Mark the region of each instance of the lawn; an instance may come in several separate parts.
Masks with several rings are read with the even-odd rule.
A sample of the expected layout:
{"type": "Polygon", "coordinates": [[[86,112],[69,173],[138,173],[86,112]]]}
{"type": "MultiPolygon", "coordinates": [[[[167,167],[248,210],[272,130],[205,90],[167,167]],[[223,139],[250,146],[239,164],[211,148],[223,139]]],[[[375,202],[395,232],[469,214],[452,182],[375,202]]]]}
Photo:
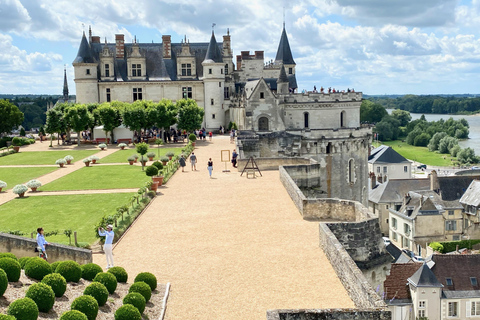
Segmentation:
{"type": "Polygon", "coordinates": [[[0,221],[2,221],[0,231],[19,230],[30,236],[30,233],[35,231],[39,227],[43,227],[46,233],[55,230],[59,230],[61,234],[54,236],[47,237],[47,241],[52,242],[68,244],[68,238],[63,234],[63,230],[70,229],[77,232],[78,241],[91,243],[95,241],[95,235],[93,229],[96,224],[105,214],[114,214],[117,207],[127,203],[133,194],[129,193],[121,193],[117,194],[68,195],[50,196],[41,196],[20,198],[16,198],[0,207],[0,221]]]}
{"type": "MultiPolygon", "coordinates": [[[[101,158],[101,163],[127,163],[127,158],[137,153],[135,148],[131,147],[124,150],[119,150],[108,156],[102,159],[101,158]]],[[[149,148],[149,152],[155,152],[156,156],[155,156],[154,160],[159,160],[158,153],[160,150],[160,158],[164,156],[169,152],[174,152],[176,156],[181,153],[182,148],[179,147],[175,148],[160,147],[159,151],[157,147],[149,148]]]]}
{"type": "MultiPolygon", "coordinates": [[[[424,147],[418,147],[409,145],[406,143],[399,140],[392,141],[380,142],[380,144],[387,145],[391,147],[396,151],[407,159],[416,161],[427,165],[434,166],[440,166],[449,167],[453,165],[451,159],[456,159],[447,154],[441,154],[433,152],[428,151],[428,148],[424,147]]],[[[376,144],[373,145],[377,146],[376,144]]]]}
{"type": "Polygon", "coordinates": [[[142,170],[140,166],[118,165],[113,165],[106,166],[98,165],[94,165],[89,167],[84,167],[50,183],[47,184],[38,189],[41,191],[74,190],[107,189],[115,189],[138,188],[144,185],[145,182],[151,180],[142,170]]]}
{"type": "MultiPolygon", "coordinates": [[[[15,185],[25,183],[32,179],[37,178],[41,176],[54,171],[58,169],[58,167],[40,167],[36,168],[30,167],[26,167],[24,168],[0,168],[0,180],[7,182],[7,189],[12,189],[15,185]]],[[[41,182],[41,179],[38,180],[41,182]]]]}
{"type": "Polygon", "coordinates": [[[74,157],[74,162],[85,158],[99,152],[101,150],[67,150],[63,151],[43,151],[21,152],[2,157],[0,157],[0,165],[54,165],[57,159],[63,158],[67,155],[70,155],[74,157]]]}

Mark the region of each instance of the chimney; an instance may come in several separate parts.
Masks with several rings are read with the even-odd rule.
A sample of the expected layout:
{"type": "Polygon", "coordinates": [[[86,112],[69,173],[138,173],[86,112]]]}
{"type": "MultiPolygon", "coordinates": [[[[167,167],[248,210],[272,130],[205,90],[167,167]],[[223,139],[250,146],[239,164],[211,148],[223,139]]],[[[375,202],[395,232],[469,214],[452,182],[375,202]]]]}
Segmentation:
{"type": "Polygon", "coordinates": [[[164,35],[162,36],[163,50],[163,58],[166,59],[171,59],[171,35],[164,35]]]}
{"type": "Polygon", "coordinates": [[[438,192],[439,188],[438,176],[436,171],[434,170],[432,170],[430,174],[430,190],[433,191],[438,192]]]}
{"type": "Polygon", "coordinates": [[[223,56],[226,57],[230,57],[232,56],[231,45],[231,39],[228,28],[227,30],[227,35],[224,35],[223,38],[223,56]]]}
{"type": "Polygon", "coordinates": [[[117,34],[115,35],[116,49],[116,58],[123,59],[124,57],[124,47],[125,49],[124,41],[124,35],[122,34],[117,34]]]}
{"type": "Polygon", "coordinates": [[[237,70],[241,70],[242,61],[242,57],[239,55],[236,56],[237,64],[236,63],[237,67],[237,70]]]}
{"type": "Polygon", "coordinates": [[[371,185],[371,189],[373,190],[376,185],[376,176],[374,172],[372,172],[370,173],[371,185]]]}
{"type": "Polygon", "coordinates": [[[98,36],[92,36],[92,43],[100,43],[100,37],[98,36]]]}
{"type": "Polygon", "coordinates": [[[263,60],[264,58],[264,51],[255,51],[255,57],[256,59],[260,59],[263,60]]]}

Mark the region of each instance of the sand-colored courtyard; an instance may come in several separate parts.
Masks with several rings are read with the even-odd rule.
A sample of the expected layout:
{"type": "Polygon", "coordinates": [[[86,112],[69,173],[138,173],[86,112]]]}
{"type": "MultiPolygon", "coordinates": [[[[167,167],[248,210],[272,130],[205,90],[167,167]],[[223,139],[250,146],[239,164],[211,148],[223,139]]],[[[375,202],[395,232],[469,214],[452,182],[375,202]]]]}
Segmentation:
{"type": "MultiPolygon", "coordinates": [[[[195,151],[199,161],[198,171],[192,172],[188,164],[186,173],[177,172],[165,187],[159,188],[160,194],[117,245],[114,250],[115,263],[125,267],[130,274],[146,271],[154,273],[162,283],[170,282],[172,286],[167,306],[166,319],[265,319],[267,309],[302,308],[346,308],[354,305],[319,246],[318,223],[304,221],[279,180],[278,171],[263,172],[263,177],[248,179],[235,170],[229,173],[221,173],[224,166],[220,161],[220,150],[233,150],[234,145],[229,143],[228,136],[214,137],[213,142],[199,143],[195,151]],[[212,157],[214,164],[214,178],[210,180],[206,166],[208,157],[212,157]]],[[[94,255],[94,262],[105,266],[104,255],[94,255]]]]}

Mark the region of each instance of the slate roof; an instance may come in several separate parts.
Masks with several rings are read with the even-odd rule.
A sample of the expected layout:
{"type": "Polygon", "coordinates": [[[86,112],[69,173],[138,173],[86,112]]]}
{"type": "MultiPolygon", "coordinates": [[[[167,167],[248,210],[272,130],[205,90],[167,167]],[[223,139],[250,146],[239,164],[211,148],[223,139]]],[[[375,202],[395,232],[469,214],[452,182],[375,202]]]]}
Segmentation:
{"type": "Polygon", "coordinates": [[[283,28],[283,29],[280,41],[275,60],[275,62],[281,62],[284,64],[296,64],[293,58],[285,28],[283,28]]]}
{"type": "MultiPolygon", "coordinates": [[[[264,78],[264,79],[269,85],[270,89],[273,90],[277,90],[277,84],[278,78],[264,78]]],[[[290,75],[286,77],[288,77],[289,87],[290,88],[294,89],[298,88],[298,87],[295,75],[290,75]]]]}
{"type": "Polygon", "coordinates": [[[377,162],[384,163],[398,163],[409,162],[406,158],[402,156],[390,147],[389,146],[381,145],[373,150],[370,155],[368,159],[368,162],[372,164],[377,162]]]}
{"type": "Polygon", "coordinates": [[[442,255],[436,254],[431,257],[435,264],[432,268],[432,271],[436,277],[444,286],[443,291],[467,291],[480,290],[479,283],[480,285],[480,255],[442,255]],[[469,278],[474,276],[477,280],[477,286],[473,287],[469,278]],[[446,286],[446,278],[451,278],[453,282],[453,286],[446,286]]]}
{"type": "Polygon", "coordinates": [[[474,176],[446,176],[438,177],[439,188],[441,192],[442,199],[449,201],[455,200],[459,200],[469,187],[473,180],[480,179],[479,175],[474,176]]]}
{"type": "Polygon", "coordinates": [[[73,62],[74,63],[95,63],[95,59],[93,57],[91,50],[91,48],[86,38],[85,33],[83,33],[83,34],[77,55],[77,56],[73,62]]]}
{"type": "Polygon", "coordinates": [[[369,201],[379,204],[380,203],[402,203],[405,195],[410,191],[415,190],[430,190],[430,183],[429,179],[390,179],[385,182],[376,186],[377,187],[369,192],[369,201]]]}
{"type": "Polygon", "coordinates": [[[393,263],[390,270],[390,274],[386,276],[384,283],[385,300],[400,299],[411,299],[410,291],[407,285],[408,281],[407,279],[413,275],[422,265],[421,263],[411,263],[403,264],[393,263]]]}
{"type": "Polygon", "coordinates": [[[211,61],[219,63],[219,62],[223,62],[222,54],[217,44],[215,36],[212,30],[212,34],[210,42],[206,53],[205,60],[206,61],[211,61]]]}
{"type": "Polygon", "coordinates": [[[394,244],[390,243],[390,244],[386,246],[386,249],[389,254],[394,258],[394,262],[398,262],[396,260],[402,255],[402,251],[397,247],[394,244]]]}
{"type": "Polygon", "coordinates": [[[462,207],[458,200],[448,201],[442,199],[436,192],[429,190],[425,191],[412,191],[408,192],[409,199],[402,206],[398,211],[399,213],[412,219],[413,219],[419,214],[423,215],[432,214],[440,214],[446,210],[451,209],[462,208],[462,207]],[[409,208],[413,209],[411,213],[407,213],[409,208]]]}
{"type": "Polygon", "coordinates": [[[478,180],[473,180],[468,188],[461,198],[460,201],[461,204],[470,205],[476,207],[480,205],[480,181],[478,180]]]}
{"type": "Polygon", "coordinates": [[[443,287],[443,286],[437,279],[434,273],[430,269],[425,262],[413,275],[408,278],[408,282],[417,287],[443,287]]]}
{"type": "Polygon", "coordinates": [[[279,76],[277,80],[277,83],[282,83],[289,82],[284,66],[283,64],[281,67],[281,68],[279,76]]]}

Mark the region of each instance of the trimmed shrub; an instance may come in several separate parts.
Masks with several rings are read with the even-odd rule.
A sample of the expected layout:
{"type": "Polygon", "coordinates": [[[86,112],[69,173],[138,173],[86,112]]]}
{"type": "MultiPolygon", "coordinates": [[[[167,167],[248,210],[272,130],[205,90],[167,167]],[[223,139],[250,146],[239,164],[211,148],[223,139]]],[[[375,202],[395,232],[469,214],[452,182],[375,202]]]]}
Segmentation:
{"type": "Polygon", "coordinates": [[[0,320],[16,320],[14,316],[2,314],[0,314],[0,320]]]}
{"type": "Polygon", "coordinates": [[[156,166],[150,165],[152,166],[148,166],[145,170],[146,175],[151,177],[152,176],[156,176],[158,174],[158,170],[156,166]]]}
{"type": "Polygon", "coordinates": [[[71,311],[64,312],[60,318],[60,320],[88,320],[87,316],[81,312],[77,310],[69,310],[71,311]]]}
{"type": "Polygon", "coordinates": [[[163,164],[161,162],[157,161],[156,160],[153,164],[152,162],[152,166],[155,166],[159,171],[163,169],[163,164]]]}
{"type": "Polygon", "coordinates": [[[150,300],[151,296],[151,289],[149,285],[142,281],[138,282],[136,282],[130,286],[129,291],[129,293],[135,292],[140,293],[145,299],[147,303],[150,300]]]}
{"type": "Polygon", "coordinates": [[[18,260],[16,256],[14,254],[7,252],[5,253],[0,253],[0,259],[3,258],[10,258],[16,260],[18,260]]]}
{"type": "Polygon", "coordinates": [[[10,304],[8,309],[7,314],[13,316],[17,320],[37,320],[39,311],[37,306],[35,302],[30,298],[26,297],[27,298],[19,299],[14,301],[10,304]]]}
{"type": "Polygon", "coordinates": [[[82,271],[80,265],[76,262],[71,260],[67,260],[62,262],[58,265],[55,272],[60,274],[64,277],[67,282],[74,282],[78,283],[81,278],[82,275],[82,271]]]}
{"type": "Polygon", "coordinates": [[[126,304],[122,306],[115,312],[115,320],[141,320],[142,318],[141,314],[137,308],[130,304],[126,304]]]}
{"type": "Polygon", "coordinates": [[[84,295],[84,296],[77,297],[72,303],[71,308],[71,310],[76,310],[86,315],[88,319],[89,320],[95,320],[96,316],[97,316],[99,308],[97,301],[92,296],[88,295],[84,295]]]}
{"type": "Polygon", "coordinates": [[[56,271],[56,269],[60,263],[64,262],[62,261],[58,261],[54,262],[51,264],[52,272],[55,273],[56,271]]]}
{"type": "Polygon", "coordinates": [[[41,281],[45,276],[53,272],[52,271],[50,264],[46,261],[38,257],[32,257],[25,265],[25,275],[26,275],[31,278],[41,281]]]}
{"type": "Polygon", "coordinates": [[[1,268],[0,271],[0,298],[4,294],[8,286],[8,281],[7,274],[1,268]]]}
{"type": "Polygon", "coordinates": [[[18,260],[20,264],[22,270],[23,269],[24,269],[26,264],[32,257],[23,257],[18,260]]]}
{"type": "Polygon", "coordinates": [[[0,269],[2,269],[6,272],[7,276],[9,282],[16,282],[19,280],[21,272],[21,267],[19,262],[18,261],[11,258],[1,258],[0,261],[0,269]]]}
{"type": "Polygon", "coordinates": [[[144,312],[146,304],[146,300],[145,299],[141,294],[136,292],[133,292],[126,295],[123,300],[123,304],[130,304],[137,308],[138,310],[141,314],[144,312]]]}
{"type": "Polygon", "coordinates": [[[35,302],[37,306],[39,311],[44,312],[48,312],[52,308],[55,301],[55,296],[54,292],[50,286],[46,284],[42,283],[35,283],[31,285],[26,293],[26,298],[30,298],[35,302]]]}
{"type": "Polygon", "coordinates": [[[82,274],[82,278],[86,280],[91,281],[94,279],[97,274],[103,272],[103,269],[98,265],[94,263],[89,263],[81,266],[82,274]]]}
{"type": "Polygon", "coordinates": [[[116,278],[113,274],[106,272],[102,272],[97,274],[93,280],[94,282],[98,282],[104,285],[107,289],[110,294],[114,293],[117,287],[117,282],[116,278]]]}
{"type": "Polygon", "coordinates": [[[196,140],[196,135],[192,133],[189,135],[189,140],[193,142],[197,141],[196,140]]]}
{"type": "Polygon", "coordinates": [[[119,266],[111,268],[106,272],[113,274],[116,278],[118,283],[119,282],[122,283],[126,283],[128,279],[128,275],[126,271],[123,267],[117,267],[119,266]]]}
{"type": "Polygon", "coordinates": [[[428,245],[435,251],[439,251],[438,252],[442,253],[444,249],[443,245],[438,242],[432,242],[428,245]]]}
{"type": "Polygon", "coordinates": [[[107,301],[109,294],[108,290],[107,289],[102,283],[98,282],[93,282],[88,286],[86,287],[83,293],[86,295],[92,296],[97,302],[99,306],[104,306],[107,301]]]}
{"type": "Polygon", "coordinates": [[[143,272],[138,274],[135,279],[134,282],[138,282],[142,281],[146,283],[150,286],[152,292],[153,291],[156,289],[157,285],[157,280],[155,276],[151,273],[147,272],[143,272]]]}
{"type": "Polygon", "coordinates": [[[56,297],[62,297],[64,294],[67,288],[67,283],[64,277],[61,275],[57,273],[53,273],[46,275],[41,282],[51,287],[56,297]]]}

